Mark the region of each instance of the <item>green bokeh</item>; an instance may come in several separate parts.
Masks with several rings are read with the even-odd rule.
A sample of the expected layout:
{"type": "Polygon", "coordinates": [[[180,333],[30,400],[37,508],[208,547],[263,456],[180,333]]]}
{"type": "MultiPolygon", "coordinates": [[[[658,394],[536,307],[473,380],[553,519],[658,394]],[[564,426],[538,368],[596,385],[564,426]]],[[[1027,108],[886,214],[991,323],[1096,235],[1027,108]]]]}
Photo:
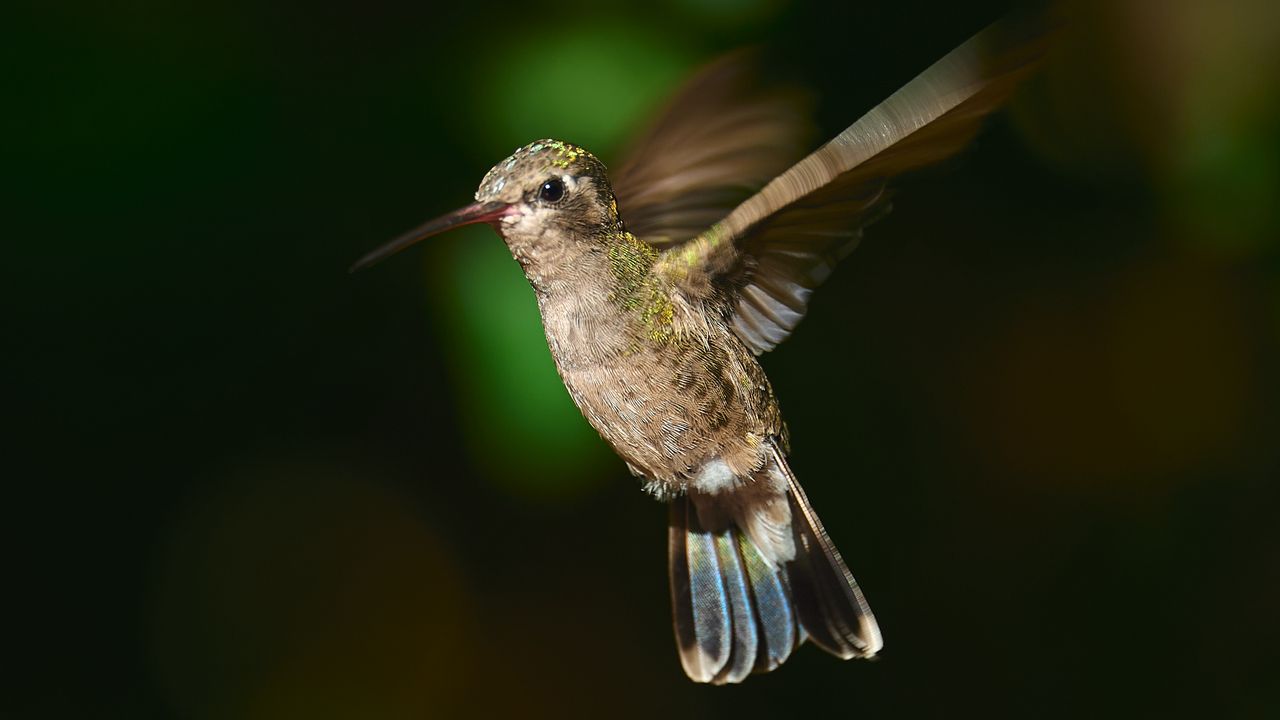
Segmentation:
{"type": "Polygon", "coordinates": [[[533,21],[508,43],[496,46],[472,70],[470,112],[476,120],[478,134],[505,151],[540,138],[549,137],[573,142],[605,157],[680,80],[693,61],[669,34],[648,29],[644,24],[592,23],[571,20],[544,25],[533,21]]]}
{"type": "Polygon", "coordinates": [[[461,396],[461,412],[470,453],[493,482],[523,497],[552,497],[578,493],[612,480],[622,467],[573,404],[557,374],[546,343],[533,294],[500,238],[488,227],[470,227],[438,239],[429,253],[425,281],[435,309],[435,331],[445,330],[454,381],[461,396]]]}
{"type": "Polygon", "coordinates": [[[1280,245],[1274,231],[1280,224],[1280,209],[1274,201],[1280,194],[1280,140],[1275,128],[1280,126],[1280,113],[1274,108],[1259,109],[1242,117],[1225,115],[1221,111],[1204,113],[1200,105],[1188,109],[1203,112],[1194,121],[1176,158],[1168,192],[1169,214],[1195,244],[1229,257],[1256,255],[1280,245]]]}

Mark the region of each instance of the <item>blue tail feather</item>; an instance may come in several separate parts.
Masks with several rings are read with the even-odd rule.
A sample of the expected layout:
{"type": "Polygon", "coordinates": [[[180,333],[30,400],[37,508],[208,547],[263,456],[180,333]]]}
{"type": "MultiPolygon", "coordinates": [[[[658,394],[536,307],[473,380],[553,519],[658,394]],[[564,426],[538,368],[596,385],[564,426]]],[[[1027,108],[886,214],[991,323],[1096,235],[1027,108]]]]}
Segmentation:
{"type": "Polygon", "coordinates": [[[784,572],[765,560],[746,534],[731,523],[707,529],[695,505],[685,496],[672,501],[670,535],[670,570],[677,643],[686,673],[695,681],[719,684],[740,682],[751,673],[769,671],[783,662],[797,644],[798,632],[784,572]]]}

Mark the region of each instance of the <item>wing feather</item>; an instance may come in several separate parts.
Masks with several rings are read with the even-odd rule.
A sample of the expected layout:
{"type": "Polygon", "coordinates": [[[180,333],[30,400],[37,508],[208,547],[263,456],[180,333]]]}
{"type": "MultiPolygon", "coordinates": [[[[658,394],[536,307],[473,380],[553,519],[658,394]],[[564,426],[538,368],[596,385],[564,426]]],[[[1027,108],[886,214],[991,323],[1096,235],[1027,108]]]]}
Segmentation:
{"type": "Polygon", "coordinates": [[[811,292],[860,241],[862,229],[889,210],[886,182],[895,176],[939,161],[960,150],[976,133],[983,118],[1002,104],[1044,53],[1049,29],[1042,16],[998,21],[953,50],[833,139],[747,198],[710,229],[663,254],[658,267],[678,278],[696,276],[699,270],[714,277],[702,287],[729,287],[732,299],[727,311],[740,338],[757,354],[770,350],[789,335],[804,315],[811,292]],[[776,312],[781,305],[792,312],[776,312]]]}
{"type": "Polygon", "coordinates": [[[709,64],[681,87],[649,126],[632,145],[611,178],[620,213],[629,231],[657,247],[685,241],[705,230],[801,157],[813,134],[808,98],[798,89],[779,84],[763,84],[758,52],[743,49],[709,64]]]}

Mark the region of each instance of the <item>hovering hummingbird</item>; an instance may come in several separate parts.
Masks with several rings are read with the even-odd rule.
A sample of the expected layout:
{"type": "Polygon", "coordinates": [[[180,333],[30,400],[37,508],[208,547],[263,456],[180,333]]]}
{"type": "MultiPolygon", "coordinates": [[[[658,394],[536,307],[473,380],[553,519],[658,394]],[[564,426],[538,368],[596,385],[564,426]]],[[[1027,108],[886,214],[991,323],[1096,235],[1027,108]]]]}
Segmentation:
{"type": "Polygon", "coordinates": [[[867,602],[789,466],[787,434],[775,395],[756,357],[786,339],[804,316],[812,292],[861,238],[862,228],[888,210],[886,180],[959,151],[1040,54],[1039,35],[1009,23],[996,23],[948,54],[829,142],[797,162],[807,126],[793,92],[752,88],[743,54],[711,65],[680,89],[611,178],[595,155],[569,142],[542,139],[518,149],[486,174],[472,204],[423,225],[364,257],[352,269],[364,268],[431,235],[466,224],[487,223],[502,237],[532,286],[557,369],[577,407],[651,494],[669,503],[669,572],[678,652],[686,674],[696,682],[733,683],[777,667],[806,639],[840,658],[872,658],[882,647],[881,634],[867,602]]]}

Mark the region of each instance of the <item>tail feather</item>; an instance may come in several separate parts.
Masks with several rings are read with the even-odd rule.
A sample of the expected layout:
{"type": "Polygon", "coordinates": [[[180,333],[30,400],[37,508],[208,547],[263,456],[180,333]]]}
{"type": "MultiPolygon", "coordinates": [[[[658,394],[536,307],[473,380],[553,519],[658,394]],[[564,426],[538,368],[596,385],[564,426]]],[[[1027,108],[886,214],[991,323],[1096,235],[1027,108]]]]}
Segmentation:
{"type": "Polygon", "coordinates": [[[789,566],[794,588],[794,599],[800,622],[817,646],[843,659],[874,656],[883,646],[877,623],[859,587],[825,530],[796,479],[784,463],[780,463],[788,479],[788,493],[793,515],[793,529],[796,540],[796,558],[789,566]]]}
{"type": "Polygon", "coordinates": [[[753,672],[767,672],[774,669],[788,658],[792,650],[801,643],[786,575],[764,559],[746,533],[735,531],[739,551],[742,557],[755,610],[755,619],[762,637],[763,644],[756,658],[753,672]]]}
{"type": "Polygon", "coordinates": [[[763,558],[745,533],[732,524],[706,529],[694,503],[687,497],[676,497],[671,504],[670,541],[670,573],[677,643],[685,673],[695,681],[719,684],[740,682],[752,672],[769,671],[783,662],[798,643],[794,612],[784,574],[763,558]]]}
{"type": "Polygon", "coordinates": [[[821,648],[841,658],[872,657],[883,645],[876,622],[861,592],[780,453],[774,455],[778,492],[787,494],[796,556],[789,560],[771,558],[759,548],[732,513],[723,511],[715,496],[677,497],[671,502],[669,566],[677,643],[684,669],[692,680],[717,684],[738,683],[753,672],[768,672],[784,662],[795,647],[810,638],[821,648]]]}
{"type": "Polygon", "coordinates": [[[729,531],[714,535],[721,575],[728,599],[733,641],[729,660],[712,681],[719,683],[736,683],[746,678],[755,666],[759,638],[756,619],[747,576],[738,549],[735,532],[729,531]]]}
{"type": "Polygon", "coordinates": [[[671,503],[670,522],[670,574],[677,641],[683,666],[687,675],[696,682],[711,682],[727,663],[730,655],[732,631],[729,599],[716,557],[714,538],[690,523],[692,513],[688,499],[682,496],[671,503]]]}

